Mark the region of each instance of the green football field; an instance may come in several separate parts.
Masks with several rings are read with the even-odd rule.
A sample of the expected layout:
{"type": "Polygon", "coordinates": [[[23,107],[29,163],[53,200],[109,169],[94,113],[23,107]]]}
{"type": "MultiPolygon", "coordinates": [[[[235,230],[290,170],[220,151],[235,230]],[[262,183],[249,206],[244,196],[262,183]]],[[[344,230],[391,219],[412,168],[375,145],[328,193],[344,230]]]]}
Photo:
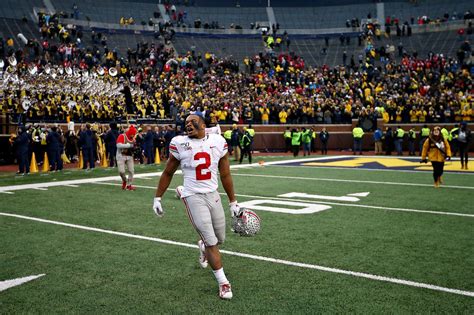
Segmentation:
{"type": "MultiPolygon", "coordinates": [[[[3,314],[26,313],[267,313],[455,313],[474,314],[474,173],[445,173],[443,188],[433,188],[431,172],[381,169],[361,169],[303,166],[299,164],[271,164],[278,158],[267,158],[263,166],[231,166],[238,201],[258,213],[262,220],[262,230],[256,237],[242,237],[230,231],[230,213],[226,241],[222,247],[224,267],[233,288],[234,297],[230,302],[218,299],[216,282],[210,270],[202,270],[198,263],[197,235],[188,220],[183,203],[175,197],[173,189],[182,183],[182,174],[176,174],[169,191],[163,199],[164,218],[157,218],[152,211],[152,202],[162,166],[137,166],[136,191],[121,191],[119,178],[114,169],[98,169],[91,172],[68,170],[61,173],[37,174],[21,177],[0,173],[0,290],[7,280],[37,275],[44,276],[0,292],[0,309],[3,314]]],[[[227,212],[227,198],[223,195],[223,203],[227,212]]]]}

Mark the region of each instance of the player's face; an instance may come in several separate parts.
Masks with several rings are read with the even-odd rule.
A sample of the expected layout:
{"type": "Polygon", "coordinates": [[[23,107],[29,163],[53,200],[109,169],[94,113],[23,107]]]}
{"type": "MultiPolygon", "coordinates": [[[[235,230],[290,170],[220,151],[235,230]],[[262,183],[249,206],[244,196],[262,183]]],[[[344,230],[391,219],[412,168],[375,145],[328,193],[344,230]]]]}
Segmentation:
{"type": "Polygon", "coordinates": [[[186,120],[186,126],[185,124],[186,131],[188,136],[192,138],[201,138],[205,136],[205,125],[203,121],[199,116],[195,115],[190,115],[186,120]]]}

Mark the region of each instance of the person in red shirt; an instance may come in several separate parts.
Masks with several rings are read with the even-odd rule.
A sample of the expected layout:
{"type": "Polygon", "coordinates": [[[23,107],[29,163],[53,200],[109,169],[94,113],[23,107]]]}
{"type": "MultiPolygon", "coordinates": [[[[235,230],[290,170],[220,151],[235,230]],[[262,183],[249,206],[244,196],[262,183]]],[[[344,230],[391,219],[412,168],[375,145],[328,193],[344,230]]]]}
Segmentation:
{"type": "Polygon", "coordinates": [[[117,150],[116,157],[119,174],[122,179],[122,189],[125,190],[125,189],[133,191],[136,188],[132,184],[134,171],[133,148],[135,144],[135,140],[137,133],[137,129],[132,125],[125,131],[127,132],[120,134],[117,138],[117,150]],[[125,173],[125,166],[127,165],[128,179],[125,173]]]}

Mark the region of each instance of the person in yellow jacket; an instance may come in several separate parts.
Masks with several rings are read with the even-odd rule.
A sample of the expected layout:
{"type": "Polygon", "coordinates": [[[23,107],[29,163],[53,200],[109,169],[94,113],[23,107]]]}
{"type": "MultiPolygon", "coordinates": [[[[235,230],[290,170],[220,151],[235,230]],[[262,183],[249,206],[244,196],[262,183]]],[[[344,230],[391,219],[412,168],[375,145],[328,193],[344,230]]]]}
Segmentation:
{"type": "Polygon", "coordinates": [[[361,128],[359,124],[357,124],[355,128],[354,128],[352,132],[353,134],[354,145],[353,148],[353,154],[355,155],[357,150],[359,153],[359,155],[362,155],[362,140],[364,133],[363,129],[361,128]]]}
{"type": "Polygon", "coordinates": [[[422,155],[420,163],[427,163],[429,158],[431,162],[433,169],[434,187],[439,188],[442,182],[442,177],[444,169],[444,162],[451,159],[451,151],[448,140],[443,137],[441,133],[441,127],[436,126],[432,131],[429,137],[425,141],[423,145],[422,155]]]}

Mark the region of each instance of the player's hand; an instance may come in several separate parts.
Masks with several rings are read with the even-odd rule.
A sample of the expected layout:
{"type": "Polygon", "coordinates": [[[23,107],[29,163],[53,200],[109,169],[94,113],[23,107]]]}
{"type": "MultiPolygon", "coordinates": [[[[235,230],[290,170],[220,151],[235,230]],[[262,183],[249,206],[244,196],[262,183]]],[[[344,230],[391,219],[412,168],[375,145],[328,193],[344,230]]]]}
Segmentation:
{"type": "Polygon", "coordinates": [[[154,213],[159,217],[162,217],[164,215],[164,211],[161,204],[161,197],[156,197],[154,198],[153,209],[154,213]]]}
{"type": "Polygon", "coordinates": [[[426,163],[424,164],[428,163],[428,160],[427,159],[424,159],[419,162],[421,163],[426,163]]]}
{"type": "Polygon", "coordinates": [[[229,204],[231,215],[232,217],[237,216],[240,214],[240,207],[237,201],[234,201],[229,204]]]}
{"type": "Polygon", "coordinates": [[[450,155],[449,157],[448,155],[446,158],[446,161],[450,161],[451,159],[450,155]]]}

